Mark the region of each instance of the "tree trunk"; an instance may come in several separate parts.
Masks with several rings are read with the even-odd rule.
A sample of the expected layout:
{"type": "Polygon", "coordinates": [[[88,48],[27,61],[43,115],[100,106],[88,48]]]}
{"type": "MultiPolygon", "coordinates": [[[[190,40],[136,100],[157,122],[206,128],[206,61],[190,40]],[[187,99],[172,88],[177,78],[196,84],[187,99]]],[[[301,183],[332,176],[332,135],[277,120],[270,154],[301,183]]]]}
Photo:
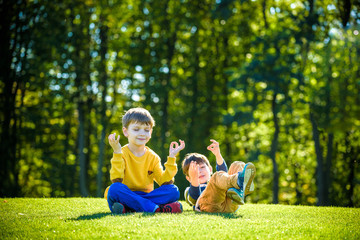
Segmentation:
{"type": "Polygon", "coordinates": [[[330,196],[329,198],[331,182],[331,171],[332,161],[333,143],[334,137],[333,133],[329,133],[328,135],[327,152],[326,159],[325,163],[323,177],[324,175],[324,205],[327,206],[331,205],[330,196]]]}
{"type": "Polygon", "coordinates": [[[356,181],[356,171],[358,163],[358,160],[360,156],[359,148],[354,148],[357,146],[353,146],[352,143],[357,142],[359,141],[356,137],[355,139],[351,137],[351,133],[347,131],[345,138],[345,153],[344,160],[347,164],[350,171],[346,181],[349,185],[349,187],[346,192],[346,196],[349,201],[346,205],[348,207],[354,207],[354,202],[353,200],[356,181]]]}
{"type": "Polygon", "coordinates": [[[10,25],[12,24],[16,27],[13,31],[16,36],[18,31],[21,31],[21,26],[19,22],[19,15],[20,7],[16,4],[24,4],[22,3],[15,3],[11,1],[1,1],[0,8],[0,19],[1,23],[0,34],[0,81],[2,82],[3,88],[0,98],[0,118],[2,122],[1,130],[0,149],[0,197],[14,197],[18,195],[17,169],[16,146],[17,139],[16,128],[15,101],[19,80],[11,70],[11,66],[13,58],[14,49],[11,49],[11,40],[15,41],[12,46],[22,43],[16,43],[17,38],[11,37],[10,25]],[[12,19],[15,15],[15,23],[12,23],[12,19]]]}
{"type": "MultiPolygon", "coordinates": [[[[77,105],[78,117],[78,130],[77,145],[78,143],[77,151],[80,170],[79,175],[79,182],[80,194],[85,197],[89,196],[88,195],[87,182],[87,168],[85,148],[85,110],[84,112],[87,97],[86,88],[86,81],[88,80],[89,68],[90,61],[89,56],[88,42],[90,42],[89,37],[88,30],[85,34],[83,29],[88,29],[89,25],[89,20],[90,14],[86,12],[82,13],[84,18],[79,25],[73,24],[73,32],[75,36],[73,39],[73,44],[75,51],[74,57],[74,61],[76,76],[75,83],[76,89],[75,97],[77,105]]],[[[75,17],[75,13],[72,17],[71,22],[75,17]]]]}
{"type": "Polygon", "coordinates": [[[100,16],[100,40],[101,38],[100,53],[101,59],[99,72],[101,73],[100,86],[102,89],[101,107],[100,114],[101,132],[99,144],[99,151],[97,177],[97,187],[96,196],[100,198],[103,194],[104,189],[103,188],[103,165],[105,153],[105,139],[107,127],[106,106],[107,84],[106,58],[107,48],[107,34],[108,28],[105,24],[104,20],[104,16],[100,16]]]}
{"type": "MultiPolygon", "coordinates": [[[[169,98],[169,94],[171,87],[171,80],[172,60],[174,55],[176,38],[176,27],[175,31],[170,33],[170,35],[166,36],[165,43],[164,43],[167,47],[166,56],[168,71],[165,76],[165,81],[163,84],[164,93],[162,107],[162,113],[161,140],[161,147],[162,156],[161,154],[162,159],[166,159],[167,151],[164,147],[167,142],[166,138],[166,134],[168,130],[168,118],[169,98]]],[[[165,17],[163,23],[164,28],[167,32],[171,29],[170,24],[171,20],[167,12],[168,7],[166,2],[166,6],[164,6],[164,15],[165,17]]]]}
{"type": "MultiPolygon", "coordinates": [[[[65,122],[64,127],[63,129],[65,137],[63,141],[63,149],[64,163],[62,164],[62,168],[61,170],[62,176],[70,176],[68,177],[62,177],[61,179],[62,183],[61,181],[62,188],[65,193],[66,198],[67,197],[71,196],[70,187],[72,181],[68,178],[72,178],[74,175],[69,171],[70,169],[67,159],[70,147],[69,141],[70,139],[70,130],[71,126],[70,122],[70,118],[66,121],[65,122]]],[[[67,111],[65,109],[65,104],[63,101],[63,105],[64,119],[66,119],[68,115],[67,111]]]]}
{"type": "Polygon", "coordinates": [[[322,149],[321,147],[319,134],[317,124],[312,112],[310,111],[310,119],[312,126],[313,137],[315,148],[316,155],[317,159],[316,176],[317,188],[317,205],[319,206],[323,206],[324,204],[324,182],[323,171],[324,173],[322,149]]]}
{"type": "Polygon", "coordinates": [[[268,25],[266,13],[267,9],[266,8],[266,2],[268,1],[264,0],[262,2],[262,15],[264,22],[265,29],[268,29],[268,25]]]}
{"type": "Polygon", "coordinates": [[[82,196],[86,197],[88,196],[87,183],[87,177],[86,158],[84,150],[85,146],[85,128],[84,113],[83,106],[84,104],[81,100],[78,104],[78,119],[79,123],[78,136],[78,154],[80,170],[79,182],[80,184],[80,192],[82,196]]]}
{"type": "Polygon", "coordinates": [[[189,118],[190,116],[190,121],[187,134],[188,138],[188,143],[186,144],[189,152],[193,152],[194,150],[194,146],[193,142],[195,139],[194,140],[194,135],[196,131],[195,126],[196,128],[195,122],[196,124],[196,118],[198,111],[197,103],[198,99],[198,86],[197,75],[199,71],[199,56],[197,52],[196,51],[198,39],[197,40],[198,33],[197,35],[197,31],[194,36],[194,46],[193,44],[194,60],[193,64],[194,68],[194,72],[193,75],[190,80],[191,80],[191,89],[192,93],[191,100],[191,108],[189,118]]]}
{"type": "Polygon", "coordinates": [[[273,203],[276,204],[278,203],[279,185],[279,175],[278,168],[276,160],[276,153],[278,144],[279,128],[278,118],[277,116],[276,101],[277,93],[274,93],[272,101],[272,108],[274,127],[274,132],[272,144],[271,143],[270,157],[272,161],[273,165],[273,203]]]}

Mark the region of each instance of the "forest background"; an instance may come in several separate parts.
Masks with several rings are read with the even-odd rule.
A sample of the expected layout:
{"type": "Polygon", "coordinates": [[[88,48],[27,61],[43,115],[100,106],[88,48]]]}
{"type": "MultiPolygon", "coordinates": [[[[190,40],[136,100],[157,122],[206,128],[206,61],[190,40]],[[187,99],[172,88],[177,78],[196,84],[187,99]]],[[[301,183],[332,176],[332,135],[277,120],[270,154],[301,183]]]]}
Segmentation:
{"type": "MultiPolygon", "coordinates": [[[[222,153],[228,165],[237,160],[254,162],[257,168],[255,181],[256,191],[248,197],[250,202],[313,205],[360,206],[360,73],[359,0],[316,1],[312,0],[215,0],[192,1],[184,0],[104,0],[100,1],[86,0],[0,0],[1,39],[0,66],[1,115],[0,172],[0,197],[63,197],[82,196],[102,197],[105,187],[110,184],[109,171],[112,152],[107,142],[107,135],[112,132],[121,133],[121,117],[128,108],[140,106],[148,109],[155,118],[156,125],[149,145],[165,162],[170,142],[180,139],[186,140],[186,147],[179,156],[179,170],[175,182],[182,192],[188,184],[181,170],[180,163],[185,154],[194,151],[207,155],[214,166],[216,161],[206,149],[210,139],[219,140],[222,153]]],[[[122,135],[121,143],[125,144],[127,139],[122,135]]]]}

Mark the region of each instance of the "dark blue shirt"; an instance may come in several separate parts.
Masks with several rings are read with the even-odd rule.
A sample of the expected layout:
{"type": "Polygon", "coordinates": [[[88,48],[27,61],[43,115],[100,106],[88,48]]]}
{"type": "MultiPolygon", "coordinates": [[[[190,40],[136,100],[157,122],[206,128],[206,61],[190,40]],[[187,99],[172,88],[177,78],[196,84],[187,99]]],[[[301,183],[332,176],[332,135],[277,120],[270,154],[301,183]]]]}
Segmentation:
{"type": "MultiPolygon", "coordinates": [[[[193,186],[190,184],[189,194],[192,199],[197,200],[201,194],[205,189],[207,185],[207,183],[203,184],[201,184],[197,187],[193,186]]],[[[225,160],[222,165],[216,165],[216,170],[218,171],[222,171],[227,172],[228,170],[225,160]]]]}

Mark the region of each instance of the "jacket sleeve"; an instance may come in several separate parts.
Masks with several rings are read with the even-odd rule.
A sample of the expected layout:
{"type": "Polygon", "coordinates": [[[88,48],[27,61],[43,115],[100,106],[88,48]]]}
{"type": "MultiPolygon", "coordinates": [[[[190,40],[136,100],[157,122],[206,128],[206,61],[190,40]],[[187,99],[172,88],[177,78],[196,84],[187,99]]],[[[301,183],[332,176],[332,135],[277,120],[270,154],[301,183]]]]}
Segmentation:
{"type": "Polygon", "coordinates": [[[184,194],[185,200],[190,206],[194,206],[196,203],[197,199],[195,199],[189,194],[190,190],[190,187],[187,187],[185,190],[184,194]]]}
{"type": "Polygon", "coordinates": [[[154,170],[154,176],[155,180],[160,187],[163,183],[165,183],[170,181],[174,181],[174,176],[176,175],[177,171],[176,158],[169,157],[168,156],[167,161],[164,165],[165,167],[165,171],[163,171],[163,167],[162,169],[160,158],[157,159],[157,163],[155,163],[154,170]]]}
{"type": "Polygon", "coordinates": [[[228,172],[228,170],[225,160],[222,165],[218,165],[217,163],[216,168],[217,171],[221,171],[228,172]]]}
{"type": "Polygon", "coordinates": [[[125,164],[125,162],[123,158],[123,154],[121,153],[113,153],[113,156],[111,160],[110,178],[110,180],[111,180],[119,178],[124,178],[125,164]]]}

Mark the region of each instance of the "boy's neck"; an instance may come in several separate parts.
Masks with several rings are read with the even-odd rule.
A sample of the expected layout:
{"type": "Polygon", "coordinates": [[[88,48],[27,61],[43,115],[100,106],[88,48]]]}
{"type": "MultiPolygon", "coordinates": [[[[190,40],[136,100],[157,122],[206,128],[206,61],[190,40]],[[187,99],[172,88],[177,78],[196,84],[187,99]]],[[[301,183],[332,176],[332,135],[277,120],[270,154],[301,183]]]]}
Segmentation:
{"type": "Polygon", "coordinates": [[[146,151],[146,149],[145,145],[137,146],[129,143],[128,146],[129,149],[135,156],[140,157],[144,155],[146,151]]]}

